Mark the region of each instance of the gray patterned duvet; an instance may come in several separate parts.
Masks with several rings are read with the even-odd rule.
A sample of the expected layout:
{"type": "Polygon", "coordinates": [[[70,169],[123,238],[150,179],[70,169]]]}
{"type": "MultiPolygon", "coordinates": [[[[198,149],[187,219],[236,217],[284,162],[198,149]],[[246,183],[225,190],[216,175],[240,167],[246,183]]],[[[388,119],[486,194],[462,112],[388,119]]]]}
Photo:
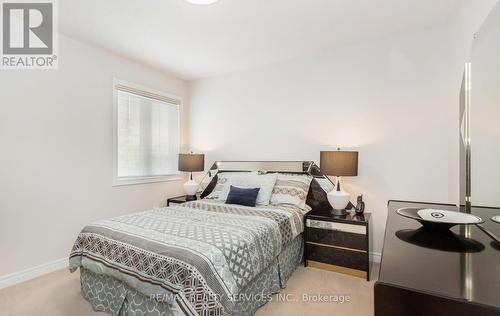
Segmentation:
{"type": "MultiPolygon", "coordinates": [[[[99,277],[108,277],[107,284],[114,280],[139,293],[141,298],[155,298],[187,315],[216,315],[239,314],[241,294],[256,284],[260,275],[268,273],[282,277],[278,260],[283,250],[287,249],[298,257],[302,255],[295,249],[302,246],[297,237],[303,230],[303,210],[292,206],[249,207],[221,204],[220,202],[201,200],[170,207],[98,221],[85,227],[79,235],[70,254],[70,271],[82,267],[82,289],[85,278],[96,283],[99,277]]],[[[84,294],[93,292],[87,288],[84,294]]],[[[283,267],[293,265],[282,263],[283,267]]],[[[119,311],[108,310],[115,313],[119,311]]]]}

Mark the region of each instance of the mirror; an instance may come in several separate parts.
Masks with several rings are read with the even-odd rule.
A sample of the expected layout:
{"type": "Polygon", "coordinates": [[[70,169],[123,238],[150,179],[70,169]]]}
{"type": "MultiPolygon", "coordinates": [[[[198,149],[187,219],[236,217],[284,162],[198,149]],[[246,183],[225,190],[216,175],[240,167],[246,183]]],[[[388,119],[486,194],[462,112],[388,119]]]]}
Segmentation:
{"type": "Polygon", "coordinates": [[[493,9],[488,17],[475,36],[470,59],[470,163],[470,199],[472,205],[496,207],[500,207],[500,2],[493,9]]]}
{"type": "Polygon", "coordinates": [[[470,210],[471,202],[470,203],[471,193],[471,183],[470,179],[471,169],[470,160],[471,156],[470,141],[470,98],[471,78],[470,73],[471,65],[470,63],[466,63],[461,86],[460,93],[459,123],[460,125],[460,158],[459,162],[460,166],[459,174],[460,184],[460,205],[466,206],[466,210],[470,210]]]}

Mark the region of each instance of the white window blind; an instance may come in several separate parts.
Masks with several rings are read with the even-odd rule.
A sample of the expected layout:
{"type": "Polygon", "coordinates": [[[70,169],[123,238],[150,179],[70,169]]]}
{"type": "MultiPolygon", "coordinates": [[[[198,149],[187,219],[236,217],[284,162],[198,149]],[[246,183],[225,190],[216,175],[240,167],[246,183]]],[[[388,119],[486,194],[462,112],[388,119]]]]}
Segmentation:
{"type": "Polygon", "coordinates": [[[116,85],[116,154],[116,168],[115,181],[121,179],[157,177],[179,174],[177,165],[180,142],[180,124],[179,109],[180,101],[160,95],[120,85],[116,85]]]}

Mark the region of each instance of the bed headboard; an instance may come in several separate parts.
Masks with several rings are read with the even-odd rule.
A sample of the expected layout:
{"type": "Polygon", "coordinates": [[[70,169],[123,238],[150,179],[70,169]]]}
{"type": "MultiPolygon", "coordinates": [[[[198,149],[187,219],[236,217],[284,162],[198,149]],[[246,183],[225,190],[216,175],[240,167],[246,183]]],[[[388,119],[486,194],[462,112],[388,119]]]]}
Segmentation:
{"type": "Polygon", "coordinates": [[[211,192],[210,184],[215,177],[220,172],[240,172],[251,171],[268,172],[291,173],[303,173],[308,174],[314,177],[308,195],[308,204],[314,209],[320,207],[323,209],[332,209],[326,198],[326,193],[334,189],[334,184],[329,178],[322,174],[320,168],[312,161],[215,161],[199,185],[204,192],[203,194],[211,192]]]}
{"type": "Polygon", "coordinates": [[[314,162],[310,161],[216,161],[209,170],[237,171],[239,170],[246,171],[263,171],[286,172],[295,172],[308,173],[320,176],[321,174],[320,170],[314,162]]]}

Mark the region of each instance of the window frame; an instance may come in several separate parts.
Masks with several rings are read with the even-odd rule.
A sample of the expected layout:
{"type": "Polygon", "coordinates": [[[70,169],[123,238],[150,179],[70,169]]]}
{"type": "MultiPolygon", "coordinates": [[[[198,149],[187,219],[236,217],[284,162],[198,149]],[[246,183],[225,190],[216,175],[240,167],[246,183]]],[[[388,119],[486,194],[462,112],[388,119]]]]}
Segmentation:
{"type": "Polygon", "coordinates": [[[118,177],[118,90],[115,86],[120,85],[125,86],[142,91],[155,94],[169,98],[175,99],[179,102],[178,106],[179,120],[179,153],[181,152],[183,135],[182,121],[183,113],[183,98],[172,94],[152,89],[144,86],[119,79],[114,78],[112,87],[113,93],[113,139],[113,177],[112,186],[118,186],[142,184],[160,182],[179,181],[183,179],[180,172],[171,175],[149,176],[140,176],[118,177]]]}

